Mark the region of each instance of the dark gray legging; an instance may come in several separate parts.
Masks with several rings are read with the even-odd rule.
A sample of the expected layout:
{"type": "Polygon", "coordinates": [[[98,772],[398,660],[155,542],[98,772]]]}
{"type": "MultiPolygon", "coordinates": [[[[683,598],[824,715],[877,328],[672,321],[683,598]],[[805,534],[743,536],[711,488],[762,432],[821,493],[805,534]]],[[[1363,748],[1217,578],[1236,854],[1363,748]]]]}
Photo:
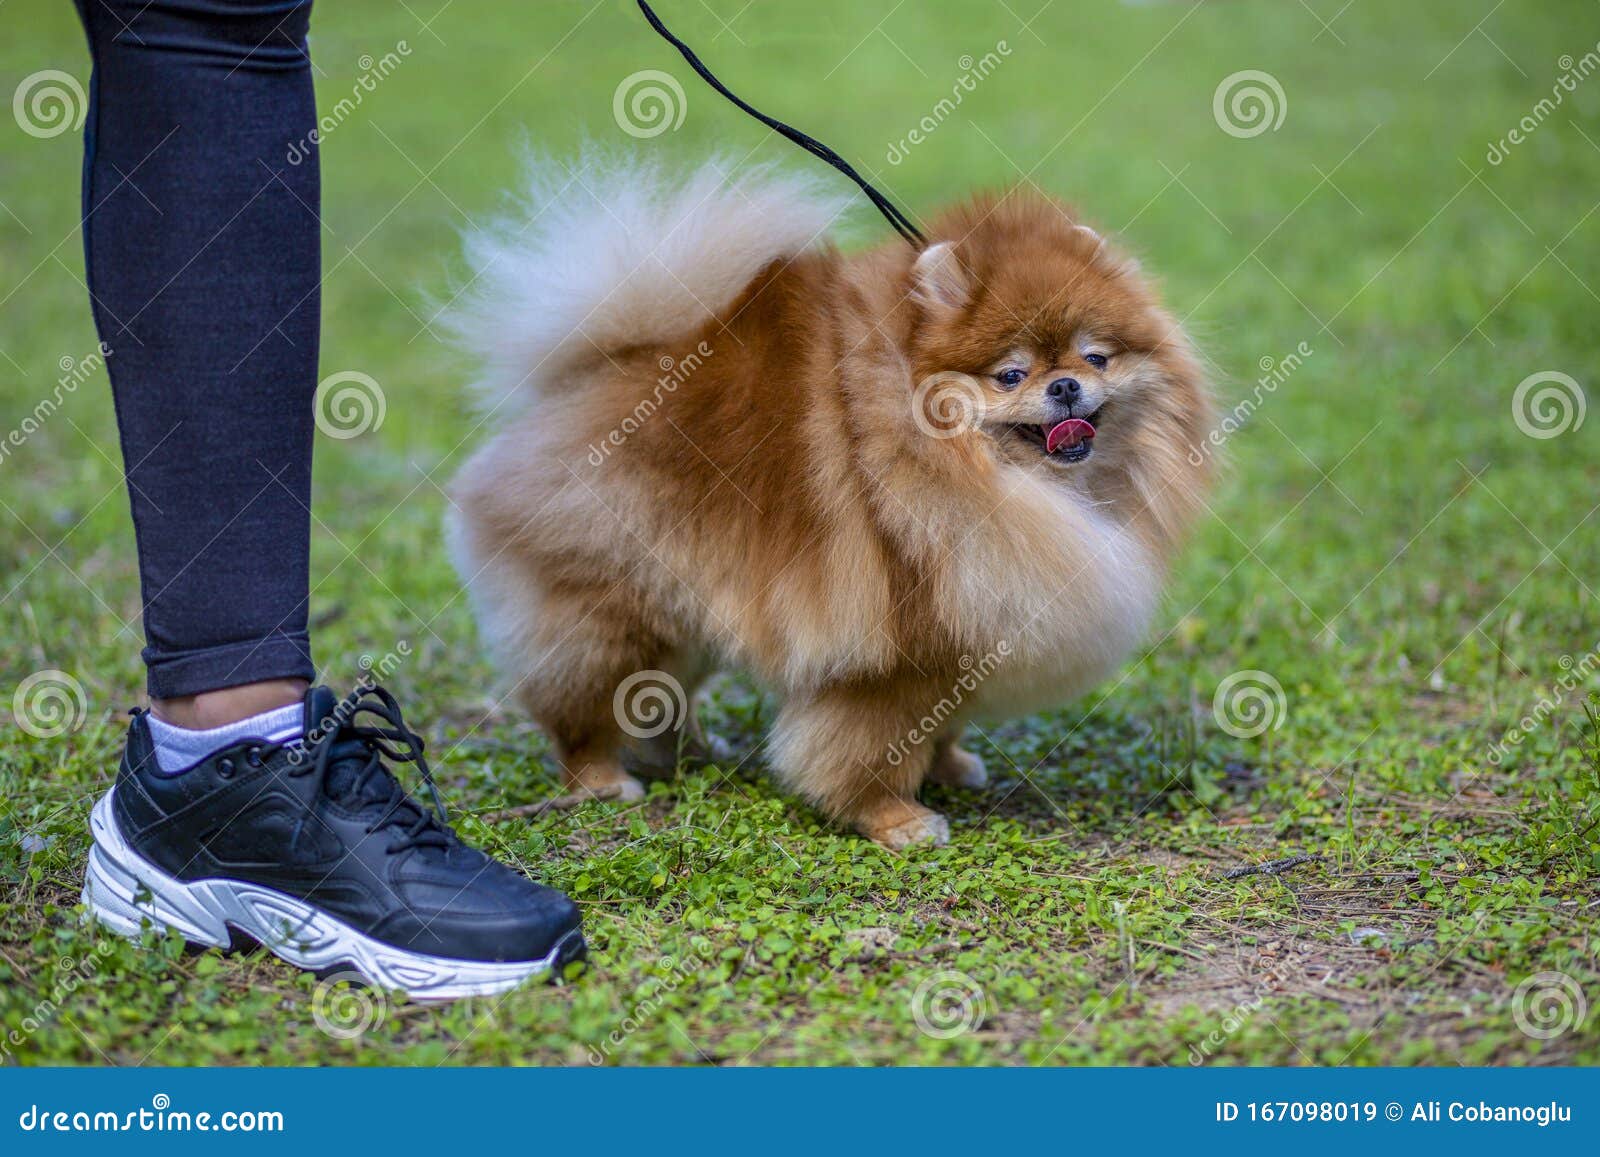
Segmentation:
{"type": "Polygon", "coordinates": [[[307,624],[310,483],[319,333],[320,199],[312,76],[305,42],[311,3],[298,0],[76,0],[94,59],[82,190],[88,289],[112,384],[140,561],[149,691],[157,697],[175,697],[264,679],[313,676],[307,624]]]}

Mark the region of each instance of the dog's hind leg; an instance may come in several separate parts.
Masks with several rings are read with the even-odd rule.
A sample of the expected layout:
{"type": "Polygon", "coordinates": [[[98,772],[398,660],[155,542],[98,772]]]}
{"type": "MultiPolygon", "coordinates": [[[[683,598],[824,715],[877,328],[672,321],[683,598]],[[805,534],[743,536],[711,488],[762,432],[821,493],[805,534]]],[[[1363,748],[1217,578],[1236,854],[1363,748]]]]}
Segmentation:
{"type": "MultiPolygon", "coordinates": [[[[784,782],[833,819],[850,824],[864,835],[892,851],[918,843],[946,844],[949,838],[948,820],[918,802],[916,795],[933,759],[934,743],[916,731],[917,712],[891,695],[868,699],[853,693],[830,691],[808,699],[789,702],[779,715],[771,739],[771,763],[784,782]]],[[[909,701],[924,702],[923,696],[911,696],[909,701]]]]}
{"type": "MultiPolygon", "coordinates": [[[[521,538],[522,521],[509,522],[515,532],[495,520],[500,493],[494,486],[493,463],[479,455],[458,484],[459,502],[447,520],[447,534],[457,568],[470,593],[480,629],[506,684],[555,743],[568,792],[637,800],[644,789],[621,765],[624,744],[654,725],[625,716],[623,695],[638,688],[634,701],[650,707],[649,688],[640,686],[673,650],[643,623],[650,620],[649,610],[625,584],[612,581],[560,581],[558,559],[536,555],[521,538]]],[[[668,718],[665,731],[681,725],[681,720],[668,718]]]]}
{"type": "Polygon", "coordinates": [[[935,741],[930,769],[927,776],[928,781],[947,786],[975,788],[984,786],[988,779],[985,764],[981,757],[959,746],[959,730],[946,733],[935,741]]]}
{"type": "MultiPolygon", "coordinates": [[[[708,742],[697,721],[693,703],[696,690],[714,668],[710,656],[680,655],[663,658],[654,678],[640,679],[631,690],[635,712],[647,717],[624,725],[625,738],[619,755],[623,767],[633,775],[648,779],[672,777],[682,763],[703,764],[726,756],[728,752],[708,742]]],[[[622,707],[629,707],[628,696],[624,694],[622,707]]]]}
{"type": "Polygon", "coordinates": [[[531,642],[527,674],[517,688],[521,701],[554,741],[568,791],[629,800],[641,798],[645,789],[621,764],[625,745],[653,732],[662,735],[681,725],[688,694],[659,668],[668,649],[631,614],[617,591],[577,590],[545,595],[539,637],[531,642]]]}

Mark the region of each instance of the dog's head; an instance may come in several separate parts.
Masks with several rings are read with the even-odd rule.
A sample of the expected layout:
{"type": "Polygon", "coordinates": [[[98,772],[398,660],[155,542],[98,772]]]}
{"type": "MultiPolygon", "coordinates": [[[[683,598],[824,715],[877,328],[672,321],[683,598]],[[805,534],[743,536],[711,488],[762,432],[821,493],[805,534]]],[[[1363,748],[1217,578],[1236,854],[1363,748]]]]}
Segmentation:
{"type": "Polygon", "coordinates": [[[1191,460],[1211,421],[1210,395],[1196,358],[1176,321],[1164,310],[1136,263],[1059,205],[1042,197],[1017,192],[964,205],[936,223],[931,243],[912,266],[910,293],[918,313],[910,349],[921,409],[957,404],[971,433],[997,460],[1106,500],[1133,502],[1161,524],[1178,523],[1200,497],[1205,470],[1191,460]]]}

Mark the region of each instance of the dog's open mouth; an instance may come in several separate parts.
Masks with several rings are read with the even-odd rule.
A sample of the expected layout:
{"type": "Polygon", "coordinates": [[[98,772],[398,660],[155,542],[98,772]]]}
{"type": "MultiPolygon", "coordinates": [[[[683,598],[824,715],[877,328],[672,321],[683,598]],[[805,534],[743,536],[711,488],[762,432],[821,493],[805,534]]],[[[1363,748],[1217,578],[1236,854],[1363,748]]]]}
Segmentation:
{"type": "Polygon", "coordinates": [[[1018,424],[1008,427],[1013,433],[1033,444],[1055,461],[1067,463],[1081,461],[1091,455],[1096,429],[1092,419],[1099,418],[1099,411],[1087,418],[1070,418],[1051,426],[1032,424],[1018,424]]]}

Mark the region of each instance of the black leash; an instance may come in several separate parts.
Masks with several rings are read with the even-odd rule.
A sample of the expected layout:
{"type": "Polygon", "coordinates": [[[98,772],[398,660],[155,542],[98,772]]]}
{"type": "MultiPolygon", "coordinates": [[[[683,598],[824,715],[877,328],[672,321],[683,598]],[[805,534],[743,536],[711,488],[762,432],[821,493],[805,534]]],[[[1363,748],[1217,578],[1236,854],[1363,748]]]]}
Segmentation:
{"type": "Polygon", "coordinates": [[[677,49],[694,71],[718,92],[743,111],[847,176],[860,188],[901,236],[914,247],[921,248],[926,244],[925,238],[905,215],[882,193],[872,185],[835,151],[808,135],[759,111],[728,89],[697,56],[691,48],[666,27],[645,0],[636,1],[654,30],[677,49]]]}

